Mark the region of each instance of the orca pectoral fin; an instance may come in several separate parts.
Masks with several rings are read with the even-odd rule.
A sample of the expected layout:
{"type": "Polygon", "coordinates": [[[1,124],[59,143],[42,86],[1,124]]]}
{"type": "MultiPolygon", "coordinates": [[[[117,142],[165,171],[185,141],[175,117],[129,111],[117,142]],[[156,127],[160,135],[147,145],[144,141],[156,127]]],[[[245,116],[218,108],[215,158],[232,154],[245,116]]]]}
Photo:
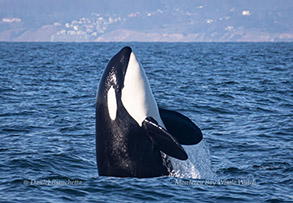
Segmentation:
{"type": "Polygon", "coordinates": [[[157,124],[157,123],[152,117],[148,117],[143,121],[142,125],[146,130],[148,135],[153,142],[156,147],[160,150],[166,154],[170,156],[181,160],[185,160],[189,158],[188,157],[184,149],[183,148],[164,128],[157,124]]]}
{"type": "Polygon", "coordinates": [[[167,110],[159,108],[159,112],[162,120],[168,131],[169,132],[175,137],[180,144],[187,145],[192,145],[197,144],[202,140],[203,136],[201,131],[190,119],[183,115],[177,112],[169,110],[167,110]]]}

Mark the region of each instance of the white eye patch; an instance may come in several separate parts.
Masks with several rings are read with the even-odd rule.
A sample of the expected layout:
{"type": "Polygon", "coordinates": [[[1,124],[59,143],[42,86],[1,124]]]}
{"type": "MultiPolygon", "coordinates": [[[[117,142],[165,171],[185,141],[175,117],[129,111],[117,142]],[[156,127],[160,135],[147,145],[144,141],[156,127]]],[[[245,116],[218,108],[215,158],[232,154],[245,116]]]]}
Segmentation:
{"type": "Polygon", "coordinates": [[[111,119],[111,120],[115,120],[116,118],[117,110],[117,106],[116,95],[115,90],[112,85],[107,94],[107,103],[109,115],[111,119]]]}

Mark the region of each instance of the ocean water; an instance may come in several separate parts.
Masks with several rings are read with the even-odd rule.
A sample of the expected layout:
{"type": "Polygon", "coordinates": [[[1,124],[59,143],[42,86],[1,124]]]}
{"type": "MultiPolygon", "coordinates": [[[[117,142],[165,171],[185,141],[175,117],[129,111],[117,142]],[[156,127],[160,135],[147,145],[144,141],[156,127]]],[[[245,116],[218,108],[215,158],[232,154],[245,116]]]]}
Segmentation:
{"type": "Polygon", "coordinates": [[[110,201],[117,202],[159,201],[206,202],[266,202],[293,202],[293,43],[0,43],[0,202],[69,202],[73,201],[92,202],[110,201]],[[189,155],[189,161],[176,161],[174,173],[169,177],[148,178],[144,179],[128,178],[99,177],[96,164],[95,147],[95,97],[97,85],[105,67],[112,56],[126,45],[130,45],[145,70],[158,105],[165,108],[181,112],[193,120],[202,130],[204,139],[200,144],[192,147],[185,147],[189,155]]]}

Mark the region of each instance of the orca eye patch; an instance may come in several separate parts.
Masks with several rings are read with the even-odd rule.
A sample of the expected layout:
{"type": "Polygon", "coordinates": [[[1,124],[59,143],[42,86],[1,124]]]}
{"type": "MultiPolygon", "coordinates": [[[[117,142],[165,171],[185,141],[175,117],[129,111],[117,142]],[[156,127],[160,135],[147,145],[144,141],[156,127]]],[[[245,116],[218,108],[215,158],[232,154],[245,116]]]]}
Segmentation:
{"type": "Polygon", "coordinates": [[[111,120],[115,120],[116,118],[117,110],[117,106],[116,95],[115,90],[111,85],[111,87],[108,92],[107,97],[107,103],[109,115],[111,119],[111,120]]]}

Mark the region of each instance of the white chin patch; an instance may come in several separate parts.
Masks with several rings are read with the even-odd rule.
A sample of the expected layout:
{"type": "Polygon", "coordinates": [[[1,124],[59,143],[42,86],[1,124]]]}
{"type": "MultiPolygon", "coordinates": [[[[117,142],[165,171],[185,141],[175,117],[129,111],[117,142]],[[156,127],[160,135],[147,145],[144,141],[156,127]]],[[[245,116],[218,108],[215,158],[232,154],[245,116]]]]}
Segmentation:
{"type": "Polygon", "coordinates": [[[124,86],[122,90],[121,100],[125,108],[132,118],[141,126],[145,118],[149,116],[153,117],[158,123],[164,127],[163,123],[159,115],[158,108],[153,95],[150,89],[149,84],[144,71],[140,64],[136,59],[136,58],[132,51],[129,61],[127,69],[124,80],[124,86]]]}
{"type": "Polygon", "coordinates": [[[109,115],[112,120],[115,120],[116,118],[117,110],[117,106],[116,95],[115,90],[111,85],[111,87],[108,92],[107,95],[107,103],[109,115]]]}

